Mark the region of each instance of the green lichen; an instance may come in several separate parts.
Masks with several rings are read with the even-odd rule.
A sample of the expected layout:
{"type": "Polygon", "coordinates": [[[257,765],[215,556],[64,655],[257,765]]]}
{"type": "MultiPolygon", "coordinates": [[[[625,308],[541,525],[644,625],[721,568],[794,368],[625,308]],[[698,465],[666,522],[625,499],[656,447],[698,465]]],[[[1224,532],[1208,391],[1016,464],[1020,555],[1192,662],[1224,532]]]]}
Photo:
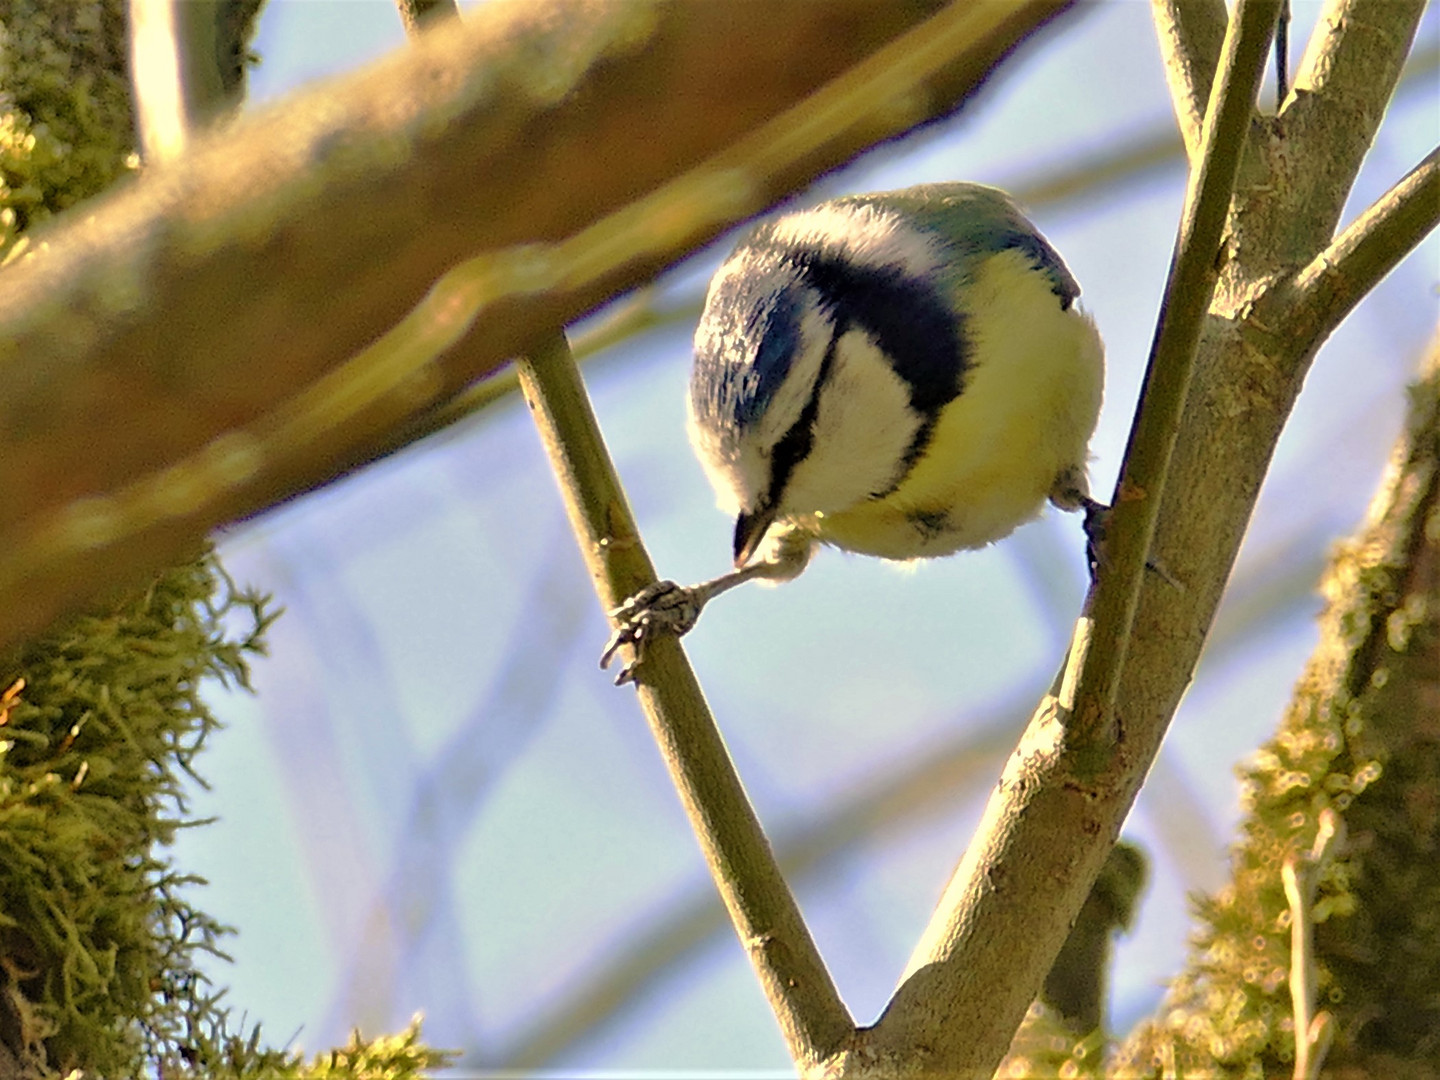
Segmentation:
{"type": "MultiPolygon", "coordinates": [[[[235,586],[210,553],[163,573],[142,591],[104,611],[76,618],[0,661],[0,1077],[84,1077],[410,1077],[445,1062],[447,1055],[420,1045],[418,1019],[400,1035],[350,1043],[307,1064],[297,1054],[263,1048],[258,1027],[240,1034],[200,965],[229,931],[187,899],[198,879],[176,868],[164,852],[179,828],[205,824],[187,819],[184,795],[197,755],[216,723],[200,692],[205,684],[248,686],[247,657],[259,650],[272,613],[265,598],[235,586]]],[[[94,196],[137,166],[125,53],[125,0],[0,0],[0,258],[11,252],[27,229],[94,196]]],[[[245,46],[259,4],[254,0],[227,0],[215,6],[225,48],[221,66],[233,77],[250,58],[245,46]]]]}
{"type": "Polygon", "coordinates": [[[135,167],[132,113],[125,68],[124,0],[0,0],[0,257],[4,257],[25,230],[95,194],[135,167]]]}
{"type": "Polygon", "coordinates": [[[196,880],[176,871],[162,852],[185,822],[184,791],[195,756],[217,723],[200,693],[207,682],[248,686],[246,655],[258,651],[271,614],[263,597],[233,587],[211,554],[159,576],[146,590],[106,613],[84,616],[28,646],[0,676],[8,690],[0,750],[0,962],[5,970],[7,1008],[15,1040],[6,1040],[27,1069],[38,1075],[80,1067],[104,1076],[138,1075],[142,1064],[183,1051],[189,1030],[220,1017],[197,965],[205,954],[215,954],[223,927],[185,901],[185,886],[196,880]]]}

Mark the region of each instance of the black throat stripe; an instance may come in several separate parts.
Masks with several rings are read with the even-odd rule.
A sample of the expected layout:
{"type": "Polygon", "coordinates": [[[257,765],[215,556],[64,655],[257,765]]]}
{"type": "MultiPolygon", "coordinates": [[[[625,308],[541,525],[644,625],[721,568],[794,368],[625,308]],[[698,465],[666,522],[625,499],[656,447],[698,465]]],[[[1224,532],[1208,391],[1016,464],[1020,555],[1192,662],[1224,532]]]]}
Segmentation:
{"type": "Polygon", "coordinates": [[[875,499],[895,491],[927,448],[940,410],[962,392],[970,363],[961,315],[937,294],[935,287],[890,264],[868,268],[849,259],[815,249],[803,249],[788,256],[797,276],[813,293],[832,322],[831,337],[809,397],[798,418],[774,447],[766,504],[776,507],[796,466],[811,452],[820,395],[830,376],[839,339],[853,327],[874,340],[897,375],[906,383],[910,406],[922,420],[888,487],[870,494],[875,499]]]}

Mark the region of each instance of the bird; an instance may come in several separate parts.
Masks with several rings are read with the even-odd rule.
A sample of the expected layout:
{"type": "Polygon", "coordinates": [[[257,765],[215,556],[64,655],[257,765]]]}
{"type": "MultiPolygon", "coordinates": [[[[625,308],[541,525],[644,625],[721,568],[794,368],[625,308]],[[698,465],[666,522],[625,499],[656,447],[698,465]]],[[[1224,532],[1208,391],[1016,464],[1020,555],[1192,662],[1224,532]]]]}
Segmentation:
{"type": "Polygon", "coordinates": [[[1088,445],[1098,420],[1104,383],[1104,346],[1093,318],[1078,305],[1080,287],[1061,258],[1006,192],[980,183],[946,182],[837,198],[750,225],[711,280],[695,337],[688,401],[688,436],[721,506],[734,519],[732,571],[695,586],[658,581],[610,612],[618,625],[600,660],[606,668],[623,645],[633,649],[615,682],[635,682],[646,642],[658,633],[684,634],[713,597],[748,580],[788,581],[802,573],[819,545],[904,562],[984,547],[1040,514],[1047,500],[1064,511],[1084,510],[1093,545],[1106,508],[1088,494],[1088,445]]]}

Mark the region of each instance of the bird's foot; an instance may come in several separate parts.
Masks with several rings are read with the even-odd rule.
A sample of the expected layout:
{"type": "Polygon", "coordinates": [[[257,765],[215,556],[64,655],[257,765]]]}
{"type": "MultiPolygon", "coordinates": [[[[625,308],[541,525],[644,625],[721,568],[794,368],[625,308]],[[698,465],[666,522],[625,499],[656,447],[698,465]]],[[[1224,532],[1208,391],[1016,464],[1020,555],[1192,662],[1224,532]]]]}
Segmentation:
{"type": "Polygon", "coordinates": [[[708,598],[703,588],[685,587],[667,579],[654,583],[629,598],[608,614],[618,623],[600,658],[600,668],[607,669],[621,648],[627,646],[631,647],[631,658],[620,667],[615,679],[615,685],[620,686],[636,681],[636,672],[642,661],[647,643],[658,634],[668,633],[678,638],[693,628],[708,598]]]}
{"type": "MultiPolygon", "coordinates": [[[[1086,551],[1092,582],[1102,572],[1107,564],[1106,541],[1106,532],[1113,508],[1087,497],[1081,503],[1084,515],[1083,527],[1087,540],[1086,551]]],[[[1173,588],[1183,591],[1183,585],[1154,557],[1146,560],[1145,567],[1173,588]]]]}
{"type": "Polygon", "coordinates": [[[1105,552],[1106,530],[1112,512],[1112,508],[1085,495],[1080,504],[1083,511],[1083,529],[1086,536],[1086,556],[1091,578],[1094,581],[1105,563],[1105,552]]]}

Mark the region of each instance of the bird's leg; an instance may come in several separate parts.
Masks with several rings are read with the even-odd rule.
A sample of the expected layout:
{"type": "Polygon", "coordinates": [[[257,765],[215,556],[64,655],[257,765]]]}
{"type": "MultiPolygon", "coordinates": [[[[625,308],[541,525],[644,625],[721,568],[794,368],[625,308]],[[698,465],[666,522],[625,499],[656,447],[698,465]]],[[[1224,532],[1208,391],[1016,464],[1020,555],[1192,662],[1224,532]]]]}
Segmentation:
{"type": "Polygon", "coordinates": [[[1094,580],[1105,560],[1105,550],[1106,530],[1112,511],[1111,507],[1086,496],[1081,508],[1083,512],[1083,527],[1086,537],[1086,555],[1091,579],[1094,580]]]}
{"type": "MultiPolygon", "coordinates": [[[[1095,580],[1106,564],[1106,530],[1113,508],[1094,499],[1087,492],[1082,472],[1067,470],[1058,477],[1049,497],[1056,507],[1067,511],[1082,510],[1084,515],[1083,526],[1087,539],[1086,552],[1091,579],[1095,580]]],[[[1146,560],[1145,567],[1177,590],[1184,587],[1154,557],[1146,560]]]]}
{"type": "Polygon", "coordinates": [[[679,638],[692,629],[704,607],[717,596],[750,580],[786,581],[798,575],[804,568],[813,549],[813,540],[797,532],[783,532],[764,548],[764,555],[742,567],[696,585],[686,587],[669,580],[658,581],[632,596],[609,613],[618,623],[600,658],[601,669],[607,668],[621,648],[628,645],[632,648],[632,657],[618,672],[615,681],[617,686],[636,681],[635,674],[642,660],[646,643],[658,633],[669,633],[679,638]]]}
{"type": "Polygon", "coordinates": [[[1092,581],[1104,564],[1104,545],[1106,528],[1112,508],[1090,497],[1083,469],[1069,467],[1058,476],[1049,494],[1049,501],[1058,508],[1068,512],[1083,511],[1083,526],[1087,540],[1086,551],[1087,559],[1092,581]]]}

